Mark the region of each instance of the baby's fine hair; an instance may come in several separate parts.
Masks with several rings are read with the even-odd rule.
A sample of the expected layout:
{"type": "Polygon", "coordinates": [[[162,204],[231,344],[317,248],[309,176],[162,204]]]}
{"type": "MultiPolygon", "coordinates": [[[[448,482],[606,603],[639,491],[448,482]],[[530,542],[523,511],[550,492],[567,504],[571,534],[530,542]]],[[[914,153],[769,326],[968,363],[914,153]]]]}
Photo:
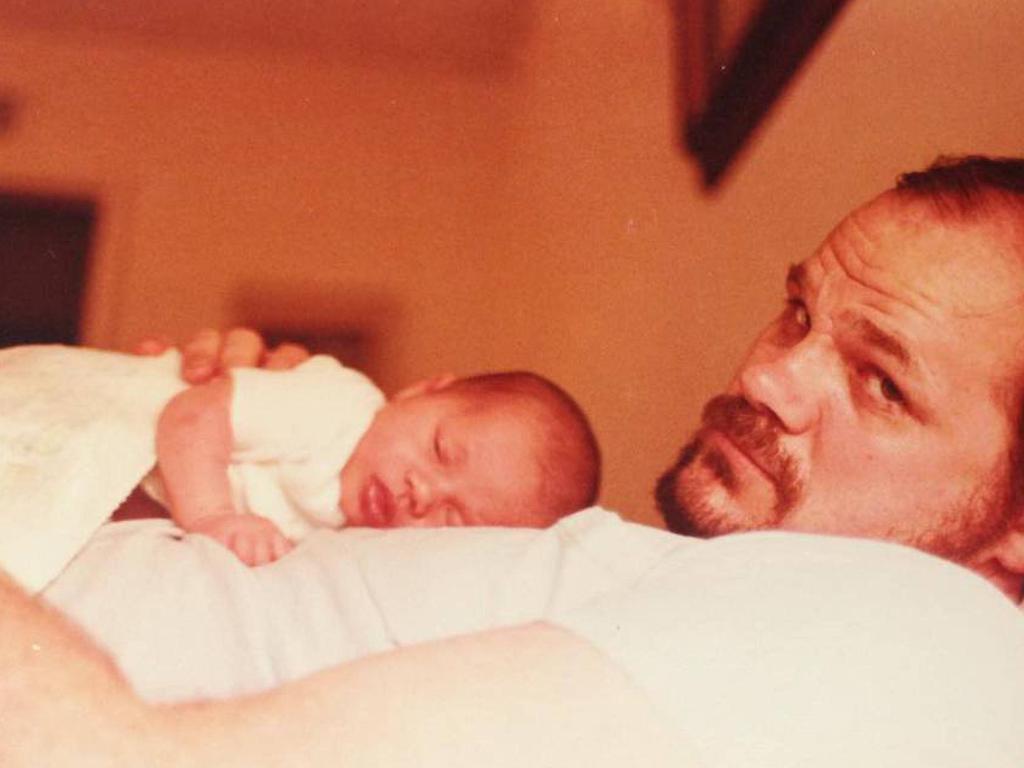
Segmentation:
{"type": "Polygon", "coordinates": [[[545,502],[545,510],[539,510],[549,524],[564,516],[594,504],[598,497],[601,475],[601,455],[599,445],[588,418],[575,400],[562,388],[547,378],[529,371],[509,371],[480,374],[458,379],[451,385],[452,391],[470,394],[488,400],[493,398],[496,405],[509,404],[510,399],[525,407],[542,436],[540,463],[543,487],[541,495],[545,502]]]}

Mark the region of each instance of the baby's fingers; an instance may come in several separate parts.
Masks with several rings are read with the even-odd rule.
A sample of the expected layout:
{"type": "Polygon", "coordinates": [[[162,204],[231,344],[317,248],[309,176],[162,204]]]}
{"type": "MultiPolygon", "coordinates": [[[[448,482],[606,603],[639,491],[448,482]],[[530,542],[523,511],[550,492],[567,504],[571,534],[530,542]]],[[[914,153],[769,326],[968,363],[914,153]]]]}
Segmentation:
{"type": "Polygon", "coordinates": [[[271,561],[276,560],[282,557],[294,548],[294,544],[287,538],[283,534],[275,533],[271,545],[271,561]]]}
{"type": "Polygon", "coordinates": [[[260,531],[245,530],[235,532],[228,545],[244,563],[253,567],[266,565],[277,560],[293,548],[293,544],[282,534],[278,531],[258,530],[260,531]]]}

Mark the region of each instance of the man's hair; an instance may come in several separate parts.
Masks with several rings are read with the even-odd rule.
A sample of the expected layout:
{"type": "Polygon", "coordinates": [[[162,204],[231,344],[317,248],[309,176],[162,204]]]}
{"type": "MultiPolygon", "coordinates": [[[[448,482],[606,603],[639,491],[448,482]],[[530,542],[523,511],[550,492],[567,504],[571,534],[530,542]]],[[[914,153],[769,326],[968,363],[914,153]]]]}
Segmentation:
{"type": "Polygon", "coordinates": [[[482,398],[484,404],[498,407],[523,406],[539,433],[541,454],[538,458],[542,484],[541,495],[546,509],[534,510],[546,521],[551,522],[595,503],[599,492],[601,469],[601,456],[598,443],[590,423],[580,406],[566,391],[545,377],[526,371],[510,371],[476,375],[458,379],[450,386],[450,392],[470,394],[482,398]]]}
{"type": "MultiPolygon", "coordinates": [[[[901,174],[894,190],[901,197],[928,201],[942,219],[957,222],[1007,222],[1013,233],[1013,246],[1024,265],[1024,158],[970,156],[940,156],[925,170],[901,174]]],[[[1016,433],[1010,451],[1011,470],[1009,512],[1024,509],[1024,358],[1013,361],[1016,377],[1007,406],[1011,423],[1016,423],[1016,433]]]]}
{"type": "Polygon", "coordinates": [[[1001,158],[972,155],[968,156],[941,156],[924,170],[905,173],[898,177],[895,189],[900,196],[930,201],[941,216],[962,219],[974,219],[1009,214],[1024,221],[1024,158],[1001,158]]]}

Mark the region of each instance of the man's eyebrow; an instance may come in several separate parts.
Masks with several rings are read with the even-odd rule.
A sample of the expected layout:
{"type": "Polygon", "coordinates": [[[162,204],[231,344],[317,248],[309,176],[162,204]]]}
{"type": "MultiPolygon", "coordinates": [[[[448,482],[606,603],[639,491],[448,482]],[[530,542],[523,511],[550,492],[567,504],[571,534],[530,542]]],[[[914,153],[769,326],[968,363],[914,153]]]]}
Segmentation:
{"type": "Polygon", "coordinates": [[[877,349],[893,359],[906,371],[913,372],[918,368],[916,361],[909,351],[906,345],[895,335],[883,329],[871,320],[862,316],[850,314],[845,319],[853,332],[857,336],[866,344],[877,349]]]}
{"type": "Polygon", "coordinates": [[[803,263],[790,265],[786,278],[786,283],[787,289],[794,290],[798,293],[803,293],[806,279],[806,270],[803,263]]]}

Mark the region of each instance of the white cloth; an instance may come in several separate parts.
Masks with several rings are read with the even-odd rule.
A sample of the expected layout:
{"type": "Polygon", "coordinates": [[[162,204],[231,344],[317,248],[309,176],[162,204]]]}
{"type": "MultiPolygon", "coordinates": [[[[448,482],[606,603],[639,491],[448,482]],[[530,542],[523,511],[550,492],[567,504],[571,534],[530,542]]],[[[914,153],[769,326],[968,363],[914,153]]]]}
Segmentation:
{"type": "Polygon", "coordinates": [[[49,582],[128,495],[154,462],[154,425],[164,403],[184,386],[177,375],[178,359],[175,353],[149,359],[103,351],[53,345],[14,347],[0,350],[0,566],[32,593],[49,582]]]}
{"type": "MultiPolygon", "coordinates": [[[[339,505],[341,493],[340,472],[385,399],[382,393],[364,374],[341,365],[335,358],[317,354],[290,370],[282,371],[248,368],[232,370],[231,424],[234,442],[228,474],[236,511],[259,515],[273,521],[289,539],[298,540],[317,527],[340,527],[345,521],[339,505]]],[[[149,494],[166,505],[166,496],[158,472],[151,473],[142,484],[149,494]]]]}

